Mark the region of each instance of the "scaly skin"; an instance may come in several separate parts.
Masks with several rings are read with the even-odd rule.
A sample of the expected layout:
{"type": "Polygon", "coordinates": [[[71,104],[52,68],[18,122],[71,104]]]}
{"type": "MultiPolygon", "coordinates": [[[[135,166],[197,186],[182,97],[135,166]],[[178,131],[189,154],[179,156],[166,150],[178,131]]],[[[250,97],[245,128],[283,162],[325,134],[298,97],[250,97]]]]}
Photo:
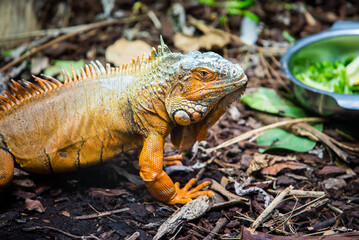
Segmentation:
{"type": "MultiPolygon", "coordinates": [[[[7,92],[0,99],[0,179],[0,190],[9,184],[13,176],[14,161],[24,169],[31,172],[47,174],[75,170],[104,161],[131,149],[140,149],[139,163],[140,174],[152,196],[161,201],[169,204],[186,203],[202,194],[214,197],[213,191],[202,191],[210,182],[205,182],[190,190],[196,180],[192,180],[181,190],[178,183],[174,184],[170,178],[163,170],[163,148],[165,139],[170,133],[172,142],[180,151],[188,149],[198,140],[204,140],[208,129],[219,119],[228,105],[241,95],[245,88],[247,79],[240,67],[211,52],[203,53],[192,51],[185,55],[171,52],[162,41],[158,49],[154,49],[149,57],[118,68],[104,67],[98,62],[87,66],[76,74],[72,70],[72,78],[68,72],[63,73],[65,82],[61,83],[50,77],[43,79],[35,77],[37,84],[27,82],[20,84],[14,81],[12,82],[13,95],[7,92]]],[[[165,158],[165,164],[180,164],[180,158],[165,158]]]]}

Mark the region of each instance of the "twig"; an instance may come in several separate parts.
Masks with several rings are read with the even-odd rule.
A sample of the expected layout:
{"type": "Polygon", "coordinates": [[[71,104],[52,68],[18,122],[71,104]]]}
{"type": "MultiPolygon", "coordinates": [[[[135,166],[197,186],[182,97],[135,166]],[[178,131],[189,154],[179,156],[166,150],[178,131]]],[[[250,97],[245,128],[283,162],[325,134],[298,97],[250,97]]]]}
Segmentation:
{"type": "Polygon", "coordinates": [[[218,192],[224,196],[229,200],[237,200],[242,202],[240,203],[243,203],[248,204],[249,200],[245,198],[238,196],[228,191],[216,181],[212,179],[212,183],[210,187],[213,190],[218,192]]]}
{"type": "Polygon", "coordinates": [[[243,202],[243,200],[241,199],[233,199],[228,201],[215,203],[211,209],[212,210],[216,210],[230,207],[245,203],[245,204],[249,205],[249,199],[248,202],[243,202]]]}
{"type": "MultiPolygon", "coordinates": [[[[213,231],[210,231],[210,230],[206,228],[192,223],[189,223],[187,224],[193,227],[201,230],[205,232],[211,233],[213,231]]],[[[213,232],[214,235],[219,236],[219,235],[220,234],[216,233],[213,232]]]]}
{"type": "Polygon", "coordinates": [[[344,149],[355,152],[359,152],[359,148],[357,147],[352,147],[342,143],[331,137],[319,131],[310,125],[301,123],[303,124],[299,124],[296,126],[297,128],[296,130],[301,128],[307,131],[308,131],[325,144],[329,147],[332,148],[333,145],[334,147],[334,149],[331,149],[335,152],[338,150],[334,150],[337,147],[332,144],[334,144],[344,149]]]}
{"type": "Polygon", "coordinates": [[[332,210],[338,213],[339,215],[343,214],[343,211],[340,209],[328,203],[327,206],[332,210]]]}
{"type": "Polygon", "coordinates": [[[313,117],[309,118],[303,118],[287,120],[280,122],[275,123],[247,132],[241,135],[231,139],[215,147],[209,148],[210,149],[205,149],[206,153],[209,154],[214,151],[228,146],[252,137],[256,135],[264,132],[270,129],[283,126],[297,123],[302,122],[321,122],[326,120],[322,118],[313,117]]]}
{"type": "Polygon", "coordinates": [[[298,132],[298,129],[303,129],[309,132],[319,139],[326,145],[336,154],[347,163],[351,162],[350,161],[350,157],[352,157],[346,152],[345,152],[338,147],[329,139],[327,135],[319,131],[313,127],[308,124],[299,124],[293,127],[294,128],[298,128],[296,129],[298,132]]]}
{"type": "Polygon", "coordinates": [[[219,233],[220,230],[226,226],[229,221],[226,217],[222,217],[224,218],[221,218],[217,221],[215,226],[211,231],[203,240],[210,240],[214,238],[217,233],[219,233]]]}
{"type": "Polygon", "coordinates": [[[101,240],[95,236],[91,234],[90,236],[84,236],[74,235],[70,233],[64,231],[53,227],[47,226],[34,226],[36,227],[24,228],[23,229],[24,231],[28,231],[44,229],[48,229],[59,232],[60,233],[71,238],[78,239],[92,239],[101,240]]]}
{"type": "Polygon", "coordinates": [[[252,230],[252,234],[255,230],[264,219],[284,198],[293,188],[293,186],[290,186],[287,188],[275,198],[267,208],[262,212],[251,226],[252,230]]]}
{"type": "Polygon", "coordinates": [[[267,51],[263,52],[263,53],[269,57],[270,57],[273,62],[277,67],[281,67],[281,65],[279,61],[272,55],[274,54],[269,53],[267,51]]]}
{"type": "Polygon", "coordinates": [[[287,216],[292,215],[292,217],[298,216],[299,215],[306,211],[308,211],[313,208],[319,207],[327,203],[328,201],[328,199],[322,199],[326,197],[325,196],[321,196],[301,206],[294,210],[294,212],[287,213],[281,216],[279,216],[263,224],[266,227],[271,227],[278,224],[279,223],[283,222],[287,217],[287,216]]]}
{"type": "MultiPolygon", "coordinates": [[[[258,50],[261,54],[261,58],[263,62],[264,65],[268,68],[270,72],[272,72],[274,76],[275,76],[277,80],[282,86],[286,91],[287,93],[291,93],[291,91],[287,85],[283,80],[278,73],[269,63],[264,57],[263,54],[263,50],[258,50]]],[[[273,58],[275,57],[272,54],[273,58]]]]}
{"type": "Polygon", "coordinates": [[[76,30],[80,29],[86,26],[88,26],[88,24],[82,24],[84,25],[79,25],[67,27],[60,28],[46,29],[32,31],[28,32],[24,32],[16,34],[11,35],[9,36],[5,36],[0,38],[0,42],[4,42],[13,41],[18,39],[29,38],[48,35],[47,36],[51,35],[52,36],[56,36],[63,33],[67,33],[72,32],[76,30]]]}
{"type": "MultiPolygon", "coordinates": [[[[289,212],[289,216],[279,225],[270,231],[270,232],[275,231],[285,224],[286,223],[291,219],[296,209],[296,207],[298,203],[298,199],[296,197],[296,201],[294,206],[293,207],[292,211],[289,212]]],[[[293,235],[296,233],[292,232],[293,235]]]]}
{"type": "Polygon", "coordinates": [[[263,53],[262,51],[258,51],[259,59],[260,57],[260,62],[262,63],[265,73],[265,74],[268,79],[268,80],[272,80],[273,78],[267,66],[266,62],[264,58],[263,53]]]}
{"type": "MultiPolygon", "coordinates": [[[[293,195],[298,198],[305,198],[316,197],[320,197],[325,196],[325,192],[321,191],[312,191],[296,190],[292,189],[288,194],[289,195],[293,195]]],[[[269,189],[269,190],[267,191],[278,194],[282,191],[274,190],[269,189]]]]}
{"type": "Polygon", "coordinates": [[[250,222],[254,223],[252,222],[256,221],[250,217],[249,216],[237,211],[235,212],[239,215],[240,215],[239,217],[235,216],[233,217],[235,218],[250,222]]]}
{"type": "Polygon", "coordinates": [[[136,21],[143,18],[144,16],[142,15],[140,16],[136,16],[122,19],[118,19],[99,22],[91,24],[88,25],[82,28],[78,29],[54,39],[36,48],[31,49],[31,50],[17,59],[14,60],[4,66],[0,68],[0,72],[4,72],[11,67],[15,65],[16,65],[32,55],[49,47],[52,45],[57,43],[74,36],[80,33],[98,28],[99,28],[111,25],[118,24],[126,23],[136,21]]]}
{"type": "Polygon", "coordinates": [[[117,213],[124,212],[129,210],[129,208],[124,208],[122,209],[118,209],[110,211],[102,212],[95,213],[93,214],[78,216],[72,217],[75,219],[79,220],[88,219],[97,218],[110,215],[117,213]]]}

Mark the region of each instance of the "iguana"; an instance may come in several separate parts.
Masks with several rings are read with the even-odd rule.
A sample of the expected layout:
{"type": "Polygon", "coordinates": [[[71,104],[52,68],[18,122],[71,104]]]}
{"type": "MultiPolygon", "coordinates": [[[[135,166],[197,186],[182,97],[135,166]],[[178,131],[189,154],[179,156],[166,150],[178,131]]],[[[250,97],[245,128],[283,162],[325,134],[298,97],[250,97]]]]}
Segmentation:
{"type": "MultiPolygon", "coordinates": [[[[240,66],[231,62],[212,52],[201,53],[197,51],[192,51],[186,54],[172,53],[162,40],[157,49],[153,48],[149,57],[138,58],[130,63],[115,68],[106,63],[106,69],[98,60],[77,71],[72,70],[72,77],[67,71],[63,71],[64,83],[50,76],[34,77],[37,82],[24,81],[20,82],[11,80],[12,93],[5,91],[0,100],[0,189],[4,189],[12,180],[15,162],[22,168],[31,172],[45,174],[62,172],[79,169],[102,162],[131,149],[140,149],[139,162],[140,174],[148,190],[154,198],[168,204],[184,204],[203,194],[213,197],[213,191],[202,191],[211,183],[205,182],[190,190],[196,181],[192,179],[181,190],[163,170],[163,149],[166,136],[170,134],[173,145],[181,151],[188,149],[198,140],[204,140],[208,129],[223,115],[227,106],[242,94],[247,84],[247,78],[240,66]]],[[[168,158],[169,163],[174,159],[168,158]]]]}

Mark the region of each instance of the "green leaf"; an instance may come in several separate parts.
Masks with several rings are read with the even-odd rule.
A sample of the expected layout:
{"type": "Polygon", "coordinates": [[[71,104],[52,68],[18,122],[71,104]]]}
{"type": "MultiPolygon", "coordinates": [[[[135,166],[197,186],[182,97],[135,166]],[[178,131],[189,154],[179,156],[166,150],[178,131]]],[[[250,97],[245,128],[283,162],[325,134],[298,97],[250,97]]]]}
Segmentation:
{"type": "Polygon", "coordinates": [[[283,116],[295,118],[301,118],[306,116],[306,115],[302,108],[295,105],[290,101],[286,99],[279,96],[273,89],[265,88],[258,88],[255,92],[244,95],[240,100],[252,108],[262,111],[283,116]]]}
{"type": "Polygon", "coordinates": [[[199,2],[204,5],[206,5],[213,6],[214,4],[214,0],[200,0],[199,2]]]}
{"type": "Polygon", "coordinates": [[[230,15],[243,15],[243,11],[242,9],[232,8],[227,8],[227,13],[230,15]]]}
{"type": "Polygon", "coordinates": [[[257,144],[261,146],[270,146],[265,149],[259,149],[260,152],[264,152],[269,150],[280,149],[284,149],[293,151],[298,152],[307,152],[311,150],[316,146],[316,142],[311,140],[307,138],[297,136],[284,130],[277,128],[267,131],[257,138],[257,144]]]}
{"type": "Polygon", "coordinates": [[[6,50],[2,51],[2,54],[4,57],[9,56],[13,53],[14,49],[8,49],[10,50],[6,50]]]}
{"type": "Polygon", "coordinates": [[[297,40],[296,39],[286,31],[284,31],[283,30],[282,35],[288,42],[293,43],[297,40]]]}
{"type": "Polygon", "coordinates": [[[226,24],[228,20],[226,16],[222,15],[219,19],[220,24],[225,25],[226,24]]]}
{"type": "Polygon", "coordinates": [[[254,13],[246,10],[243,10],[243,15],[249,18],[258,23],[260,20],[258,16],[254,13]]]}
{"type": "MultiPolygon", "coordinates": [[[[74,69],[79,69],[85,66],[85,61],[83,60],[76,61],[60,60],[55,60],[53,61],[54,65],[46,69],[44,72],[46,75],[53,76],[60,74],[63,69],[69,71],[67,72],[71,72],[71,68],[73,65],[74,69]]],[[[58,79],[62,81],[63,81],[63,78],[61,74],[58,79]]]]}
{"type": "Polygon", "coordinates": [[[250,7],[252,4],[253,6],[254,0],[236,0],[234,1],[228,1],[224,2],[224,4],[227,8],[231,8],[244,9],[250,7]]]}

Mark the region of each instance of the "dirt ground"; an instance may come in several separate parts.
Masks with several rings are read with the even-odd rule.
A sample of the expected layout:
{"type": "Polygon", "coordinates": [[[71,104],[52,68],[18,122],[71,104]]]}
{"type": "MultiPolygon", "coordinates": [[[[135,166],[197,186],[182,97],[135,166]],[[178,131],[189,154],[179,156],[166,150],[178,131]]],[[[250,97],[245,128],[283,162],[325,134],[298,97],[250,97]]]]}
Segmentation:
{"type": "MultiPolygon", "coordinates": [[[[75,172],[55,175],[42,175],[30,174],[17,170],[13,184],[0,194],[0,239],[152,239],[160,225],[181,206],[169,206],[155,200],[138,180],[138,162],[136,153],[128,152],[109,162],[75,172]],[[98,212],[109,214],[99,217],[98,212]]],[[[318,200],[318,204],[274,226],[260,226],[257,231],[263,233],[262,238],[278,234],[290,240],[290,236],[310,236],[315,239],[324,233],[335,233],[348,234],[359,230],[359,180],[358,153],[346,151],[351,157],[349,163],[345,163],[321,143],[317,143],[314,151],[310,153],[299,153],[282,150],[268,152],[273,156],[294,159],[305,167],[285,168],[272,175],[265,174],[261,171],[251,174],[249,187],[256,187],[266,191],[271,201],[277,194],[276,190],[282,190],[291,185],[298,190],[324,192],[326,196],[318,200]],[[340,187],[330,188],[330,183],[340,187]]],[[[247,10],[257,15],[260,19],[257,46],[273,49],[272,57],[264,56],[272,68],[268,77],[268,66],[264,66],[259,53],[255,51],[245,52],[240,43],[232,39],[222,48],[212,47],[214,51],[239,64],[247,61],[246,72],[249,79],[248,89],[261,86],[283,91],[283,85],[276,76],[289,85],[277,62],[290,43],[283,35],[283,30],[296,39],[327,29],[337,20],[359,20],[359,5],[358,1],[256,1],[247,10]]],[[[74,60],[84,59],[88,62],[98,59],[104,62],[106,48],[125,35],[142,40],[153,46],[158,46],[160,34],[173,52],[182,51],[174,45],[175,32],[167,14],[174,1],[144,1],[134,7],[133,1],[117,1],[109,16],[124,18],[146,14],[152,10],[163,25],[158,30],[149,18],[97,28],[77,35],[55,44],[26,59],[28,65],[33,57],[44,56],[49,59],[74,60]]],[[[210,179],[217,181],[231,193],[235,193],[234,181],[242,182],[249,179],[247,170],[252,160],[258,157],[258,146],[256,141],[245,140],[208,154],[201,149],[217,146],[227,140],[267,124],[263,119],[276,122],[275,116],[264,116],[238,101],[208,133],[206,142],[201,144],[197,152],[184,153],[184,165],[193,166],[197,161],[204,162],[213,161],[202,170],[199,181],[210,179]]],[[[200,218],[183,224],[173,239],[204,239],[217,224],[224,218],[228,220],[210,239],[260,239],[244,233],[266,207],[263,195],[253,193],[243,196],[250,200],[250,205],[239,204],[210,211],[200,218]]],[[[39,7],[37,14],[43,28],[58,28],[60,20],[66,19],[65,26],[93,23],[103,11],[99,1],[56,1],[48,0],[39,7]],[[56,10],[66,7],[65,15],[56,15],[56,10]]],[[[228,16],[226,25],[220,24],[219,17],[225,14],[223,8],[212,7],[195,1],[180,1],[187,15],[202,21],[208,26],[229,32],[236,36],[240,36],[241,15],[228,16]]],[[[343,136],[337,123],[330,120],[324,124],[324,133],[338,141],[354,147],[359,145],[356,125],[348,127],[351,140],[343,136]]],[[[294,209],[309,203],[315,198],[299,198],[291,197],[277,206],[271,217],[290,212],[294,209]]],[[[198,174],[199,170],[173,172],[170,177],[183,185],[198,174]]],[[[10,78],[30,80],[32,72],[26,66],[10,78]]],[[[165,146],[165,156],[177,153],[168,141],[165,146]]],[[[13,60],[0,56],[0,67],[13,60]]],[[[3,73],[2,79],[8,79],[13,66],[3,73]]],[[[355,239],[354,235],[342,235],[344,239],[355,239]]],[[[197,29],[194,34],[200,36],[201,32],[197,29]]],[[[39,38],[31,38],[26,44],[39,38]]]]}

